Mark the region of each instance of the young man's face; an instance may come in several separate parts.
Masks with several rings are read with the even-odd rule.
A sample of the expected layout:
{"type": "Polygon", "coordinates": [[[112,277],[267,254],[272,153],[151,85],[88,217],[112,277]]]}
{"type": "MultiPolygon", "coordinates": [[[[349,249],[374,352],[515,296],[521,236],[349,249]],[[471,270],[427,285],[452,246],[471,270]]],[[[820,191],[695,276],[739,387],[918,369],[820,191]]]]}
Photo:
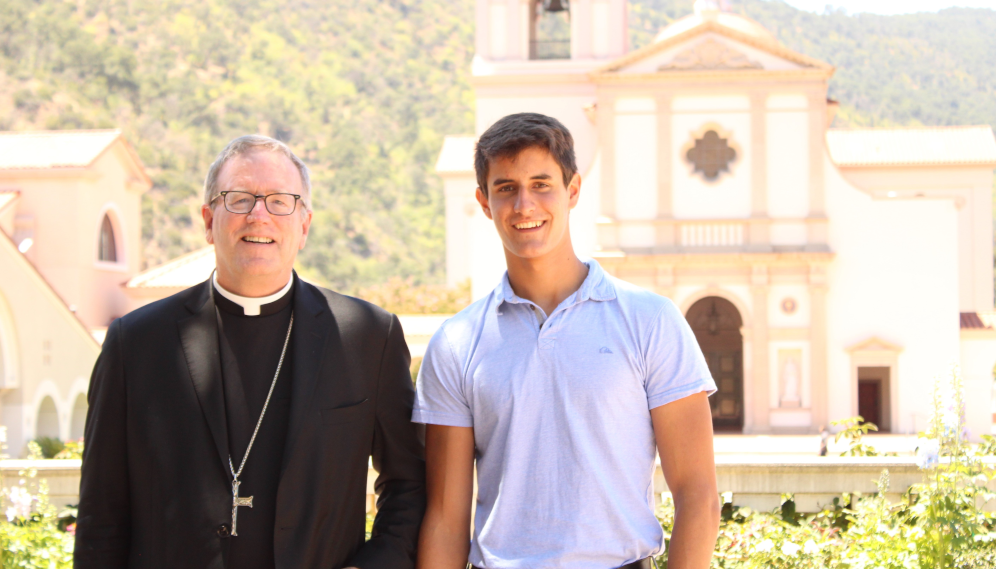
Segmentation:
{"type": "Polygon", "coordinates": [[[489,163],[487,197],[478,187],[477,198],[486,216],[493,220],[506,250],[518,258],[537,259],[571,246],[569,231],[569,212],[578,202],[581,180],[576,172],[565,188],[561,167],[546,149],[539,147],[528,147],[513,158],[502,158],[489,163]]]}

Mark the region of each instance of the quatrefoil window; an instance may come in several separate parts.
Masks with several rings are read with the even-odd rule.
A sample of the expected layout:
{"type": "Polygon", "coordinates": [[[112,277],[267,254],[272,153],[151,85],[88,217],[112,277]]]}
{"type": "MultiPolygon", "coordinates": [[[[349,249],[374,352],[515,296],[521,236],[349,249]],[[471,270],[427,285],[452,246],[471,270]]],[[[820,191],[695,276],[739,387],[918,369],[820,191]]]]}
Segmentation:
{"type": "Polygon", "coordinates": [[[726,138],[721,138],[715,130],[708,130],[700,138],[695,140],[694,146],[687,151],[686,156],[690,163],[694,164],[694,171],[701,172],[707,181],[715,181],[721,172],[729,172],[729,165],[736,159],[737,153],[735,149],[730,147],[726,138]]]}

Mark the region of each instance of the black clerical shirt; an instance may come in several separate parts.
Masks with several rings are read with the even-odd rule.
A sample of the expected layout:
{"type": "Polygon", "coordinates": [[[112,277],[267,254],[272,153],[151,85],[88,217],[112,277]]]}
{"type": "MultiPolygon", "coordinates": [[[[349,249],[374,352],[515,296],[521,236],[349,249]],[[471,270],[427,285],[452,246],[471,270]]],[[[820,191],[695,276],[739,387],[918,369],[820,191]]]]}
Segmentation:
{"type": "MultiPolygon", "coordinates": [[[[237,471],[248,446],[274,377],[290,321],[293,304],[294,286],[286,294],[272,303],[262,306],[260,316],[245,316],[243,307],[215,291],[214,298],[219,311],[219,336],[229,445],[233,466],[237,471]]],[[[253,496],[252,508],[238,507],[237,536],[226,539],[227,567],[234,569],[271,569],[275,567],[274,546],[274,529],[277,492],[289,419],[292,373],[290,356],[294,339],[293,331],[280,374],[248,459],[241,475],[240,497],[253,496]]]]}

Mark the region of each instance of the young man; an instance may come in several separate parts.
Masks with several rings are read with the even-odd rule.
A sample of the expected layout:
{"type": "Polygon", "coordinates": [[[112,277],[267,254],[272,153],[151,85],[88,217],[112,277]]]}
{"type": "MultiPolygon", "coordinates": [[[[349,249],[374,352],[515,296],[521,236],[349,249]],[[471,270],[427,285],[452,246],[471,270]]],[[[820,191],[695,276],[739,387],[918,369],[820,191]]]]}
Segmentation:
{"type": "Polygon", "coordinates": [[[583,262],[574,254],[569,231],[569,213],[579,199],[581,180],[575,164],[572,136],[559,121],[539,114],[524,113],[502,118],[481,136],[476,150],[477,198],[486,216],[493,220],[504,246],[508,273],[494,291],[447,321],[432,339],[419,373],[413,421],[426,424],[428,510],[420,533],[418,569],[463,569],[468,562],[482,569],[580,569],[647,568],[663,547],[663,532],[653,512],[652,480],[657,449],[677,510],[668,563],[671,569],[707,568],[718,532],[719,512],[713,455],[711,417],[707,396],[716,388],[689,325],[671,301],[607,275],[594,260],[583,262]],[[469,534],[475,458],[479,485],[473,543],[469,534]]]}

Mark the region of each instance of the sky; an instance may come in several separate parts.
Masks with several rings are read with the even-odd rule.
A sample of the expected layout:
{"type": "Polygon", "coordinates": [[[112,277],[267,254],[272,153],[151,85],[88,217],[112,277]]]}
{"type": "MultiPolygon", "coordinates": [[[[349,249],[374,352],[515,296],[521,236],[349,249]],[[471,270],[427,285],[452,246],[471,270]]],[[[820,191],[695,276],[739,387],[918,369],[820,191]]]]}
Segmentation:
{"type": "Polygon", "coordinates": [[[849,13],[869,12],[879,14],[900,14],[918,12],[932,12],[951,7],[964,7],[996,9],[996,0],[783,0],[788,4],[801,9],[820,13],[824,11],[825,6],[830,5],[836,8],[843,8],[849,13]]]}

